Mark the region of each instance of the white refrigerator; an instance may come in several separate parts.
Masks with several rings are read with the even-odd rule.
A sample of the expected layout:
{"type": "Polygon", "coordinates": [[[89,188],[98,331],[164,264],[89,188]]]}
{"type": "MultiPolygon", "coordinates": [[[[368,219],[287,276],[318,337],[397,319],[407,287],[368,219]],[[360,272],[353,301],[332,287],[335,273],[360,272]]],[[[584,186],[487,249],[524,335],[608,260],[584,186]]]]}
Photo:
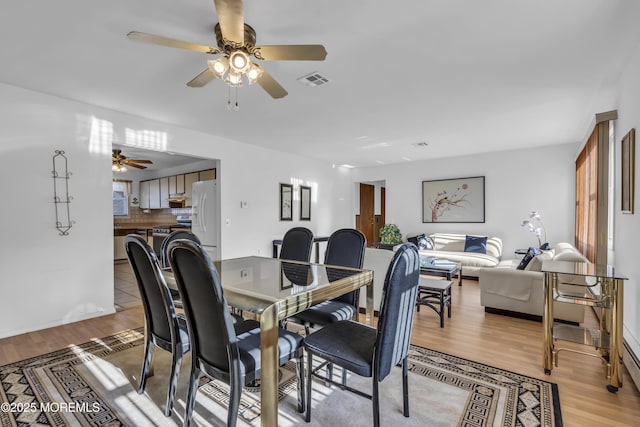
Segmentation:
{"type": "Polygon", "coordinates": [[[220,242],[220,227],[219,210],[217,194],[217,180],[209,180],[194,182],[192,188],[192,232],[201,240],[201,245],[213,260],[218,260],[220,256],[219,250],[220,242]]]}

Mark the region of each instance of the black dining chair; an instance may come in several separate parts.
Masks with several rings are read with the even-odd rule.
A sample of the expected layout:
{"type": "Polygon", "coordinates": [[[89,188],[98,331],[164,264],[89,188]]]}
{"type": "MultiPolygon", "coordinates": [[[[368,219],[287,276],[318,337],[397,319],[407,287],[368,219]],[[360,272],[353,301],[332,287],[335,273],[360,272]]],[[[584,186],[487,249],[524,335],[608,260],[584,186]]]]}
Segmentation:
{"type": "Polygon", "coordinates": [[[172,232],[162,241],[161,248],[161,264],[164,269],[170,267],[168,256],[168,245],[173,241],[179,239],[187,239],[195,242],[201,244],[200,239],[193,233],[189,231],[183,230],[177,230],[172,232]]]}
{"type": "Polygon", "coordinates": [[[171,352],[172,358],[165,412],[166,417],[171,415],[182,356],[190,350],[190,343],[188,335],[186,319],[176,313],[175,306],[168,287],[162,274],[156,254],[144,239],[137,235],[127,235],[124,240],[127,256],[138,285],[145,316],[145,344],[143,361],[138,391],[139,395],[144,392],[151,365],[152,358],[155,347],[171,352]]]}
{"type": "Polygon", "coordinates": [[[314,237],[312,231],[304,227],[295,227],[288,230],[284,235],[280,252],[279,259],[299,261],[309,262],[312,250],[313,241],[314,237]]]}
{"type": "MultiPolygon", "coordinates": [[[[355,319],[358,313],[359,301],[359,290],[356,290],[313,306],[308,309],[288,318],[287,320],[304,325],[307,336],[311,327],[319,327],[342,320],[355,319]]],[[[363,233],[354,229],[341,229],[336,231],[329,237],[325,254],[324,264],[361,269],[363,263],[366,244],[366,239],[363,233]]],[[[331,276],[332,271],[329,267],[326,272],[331,276]]]]}
{"type": "MultiPolygon", "coordinates": [[[[227,306],[219,276],[215,267],[208,255],[199,245],[187,240],[176,240],[169,245],[169,259],[183,303],[192,345],[191,370],[183,425],[189,426],[194,408],[199,376],[203,374],[210,378],[220,380],[230,385],[230,393],[227,426],[236,426],[242,387],[251,383],[261,375],[260,345],[260,329],[256,328],[238,335],[233,327],[233,322],[227,306]]],[[[304,412],[304,370],[302,340],[300,335],[280,329],[277,343],[280,367],[290,360],[297,358],[298,388],[298,412],[304,412]]]]}
{"type": "Polygon", "coordinates": [[[344,389],[371,399],[373,403],[373,426],[380,426],[378,383],[384,380],[390,373],[393,367],[402,361],[403,389],[403,415],[409,418],[408,379],[408,354],[418,286],[419,272],[419,257],[417,247],[410,243],[405,243],[397,250],[391,262],[386,275],[378,320],[377,329],[351,320],[345,320],[332,323],[304,338],[304,347],[307,352],[307,375],[306,410],[305,419],[309,423],[311,415],[311,384],[312,376],[320,376],[312,370],[313,357],[317,356],[328,362],[339,366],[360,376],[372,378],[372,396],[345,385],[329,381],[344,389]]]}
{"type": "MultiPolygon", "coordinates": [[[[197,236],[193,233],[189,231],[183,230],[177,230],[170,233],[162,242],[160,252],[160,261],[162,268],[170,268],[168,257],[168,245],[173,241],[179,239],[187,239],[195,242],[201,245],[201,242],[197,236]]],[[[182,308],[182,303],[179,296],[178,291],[174,289],[170,289],[171,295],[177,308],[182,308]]]]}

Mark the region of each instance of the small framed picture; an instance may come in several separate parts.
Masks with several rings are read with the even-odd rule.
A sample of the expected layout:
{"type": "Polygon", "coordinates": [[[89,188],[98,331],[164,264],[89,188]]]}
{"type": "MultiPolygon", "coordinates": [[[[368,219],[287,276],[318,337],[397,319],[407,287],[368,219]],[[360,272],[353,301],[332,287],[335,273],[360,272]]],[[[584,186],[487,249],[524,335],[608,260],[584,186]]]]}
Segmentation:
{"type": "Polygon", "coordinates": [[[300,220],[304,220],[311,221],[311,187],[300,185],[300,220]]]}
{"type": "Polygon", "coordinates": [[[293,191],[293,185],[290,184],[280,183],[280,221],[292,221],[293,217],[292,211],[293,191]]]}
{"type": "Polygon", "coordinates": [[[634,213],[634,168],[635,146],[635,132],[633,128],[623,137],[621,144],[621,207],[622,213],[634,213]]]}

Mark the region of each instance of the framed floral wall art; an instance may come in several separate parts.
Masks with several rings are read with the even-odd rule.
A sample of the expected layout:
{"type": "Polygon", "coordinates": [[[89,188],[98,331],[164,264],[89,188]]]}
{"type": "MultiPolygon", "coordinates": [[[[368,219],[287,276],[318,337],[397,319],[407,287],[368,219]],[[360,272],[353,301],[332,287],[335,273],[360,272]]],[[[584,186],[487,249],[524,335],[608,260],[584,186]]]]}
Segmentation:
{"type": "Polygon", "coordinates": [[[422,185],[423,223],[485,223],[485,176],[464,178],[424,181],[422,185]]]}
{"type": "Polygon", "coordinates": [[[293,185],[290,184],[280,183],[280,221],[293,221],[293,185]]]}

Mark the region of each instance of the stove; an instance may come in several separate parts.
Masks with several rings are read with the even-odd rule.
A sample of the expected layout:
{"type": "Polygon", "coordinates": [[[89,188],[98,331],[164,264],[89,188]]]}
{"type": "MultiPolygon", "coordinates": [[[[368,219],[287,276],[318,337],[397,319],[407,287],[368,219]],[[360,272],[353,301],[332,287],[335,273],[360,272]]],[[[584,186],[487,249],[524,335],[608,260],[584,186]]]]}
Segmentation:
{"type": "Polygon", "coordinates": [[[154,226],[152,230],[153,242],[153,247],[155,254],[159,254],[161,249],[162,241],[174,231],[179,230],[191,231],[191,217],[186,215],[178,215],[176,224],[166,225],[158,225],[154,226]]]}

